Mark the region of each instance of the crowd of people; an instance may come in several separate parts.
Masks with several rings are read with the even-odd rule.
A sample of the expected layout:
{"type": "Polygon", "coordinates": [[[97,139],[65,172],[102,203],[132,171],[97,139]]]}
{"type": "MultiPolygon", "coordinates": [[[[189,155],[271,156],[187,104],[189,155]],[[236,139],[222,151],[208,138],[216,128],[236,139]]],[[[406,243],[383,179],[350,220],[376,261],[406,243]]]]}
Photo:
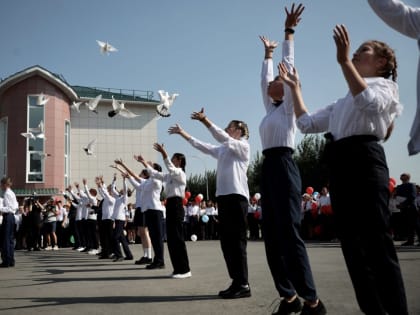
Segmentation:
{"type": "MultiPolygon", "coordinates": [[[[155,162],[146,161],[142,155],[133,156],[142,168],[138,175],[120,159],[116,159],[113,166],[121,175],[121,188],[117,189],[118,173],[114,174],[111,184],[106,185],[103,175],[95,178],[95,188],[89,188],[86,179],[67,188],[62,200],[51,198],[42,202],[35,196],[25,199],[20,206],[13,191],[10,177],[1,180],[1,267],[13,267],[15,263],[14,248],[57,250],[61,247],[72,246],[76,250],[114,261],[135,260],[129,246],[139,237],[145,254],[134,264],[145,264],[147,269],[165,269],[165,240],[173,269],[171,277],[181,279],[192,277],[185,240],[218,239],[231,283],[227,289],[217,292],[222,299],[246,298],[252,295],[248,280],[247,241],[262,239],[274,285],[281,299],[276,314],[324,315],[328,311],[318,295],[304,240],[335,240],[339,241],[360,309],[364,314],[408,314],[404,284],[394,242],[402,239],[404,247],[415,245],[416,234],[420,242],[419,187],[411,183],[409,173],[402,173],[400,186],[391,180],[382,143],[391,136],[396,117],[401,114],[397,82],[397,63],[394,50],[385,43],[375,40],[365,41],[350,57],[350,32],[345,25],[336,25],[333,30],[333,39],[337,49],[336,58],[349,92],[340,99],[313,113],[308,110],[302,96],[300,80],[294,58],[294,35],[305,7],[293,4],[286,12],[281,61],[277,64],[278,75],[274,75],[273,55],[278,43],[260,35],[264,50],[261,77],[262,98],[265,111],[259,130],[264,155],[261,178],[261,193],[250,196],[247,178],[250,156],[248,124],[240,120],[231,120],[225,128],[219,127],[208,118],[203,108],[192,113],[190,118],[201,123],[218,143],[212,144],[197,139],[177,124],[169,128],[169,134],[178,134],[193,147],[217,160],[215,201],[192,198],[186,187],[186,155],[175,152],[170,159],[163,144],[154,143],[154,149],[161,154],[167,171],[155,162]],[[327,140],[323,160],[328,170],[328,187],[321,187],[319,193],[309,186],[302,195],[302,180],[293,156],[297,129],[304,133],[324,133],[327,140]],[[128,204],[128,198],[136,190],[136,204],[128,204]],[[349,196],[354,187],[358,189],[356,202],[349,196]]],[[[368,0],[371,7],[387,24],[404,34],[417,39],[420,31],[419,10],[408,6],[399,0],[368,0]]],[[[409,155],[419,152],[419,107],[410,136],[409,155]]]]}

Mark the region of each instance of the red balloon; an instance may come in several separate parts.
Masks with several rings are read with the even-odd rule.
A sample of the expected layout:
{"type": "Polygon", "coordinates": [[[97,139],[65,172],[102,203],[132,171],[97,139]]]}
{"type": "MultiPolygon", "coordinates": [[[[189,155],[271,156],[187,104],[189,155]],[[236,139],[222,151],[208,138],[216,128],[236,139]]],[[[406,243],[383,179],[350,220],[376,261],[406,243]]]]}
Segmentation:
{"type": "Polygon", "coordinates": [[[198,194],[195,198],[195,202],[198,203],[200,203],[202,199],[203,198],[199,195],[198,194]]]}
{"type": "Polygon", "coordinates": [[[309,185],[306,189],[306,193],[307,193],[311,195],[312,195],[314,191],[314,188],[310,186],[309,185]]]}
{"type": "Polygon", "coordinates": [[[254,217],[255,219],[259,219],[261,215],[262,214],[258,211],[255,211],[254,213],[254,217]]]}
{"type": "Polygon", "coordinates": [[[392,194],[395,189],[395,184],[393,184],[390,180],[389,184],[389,188],[390,194],[391,192],[392,194]]]}
{"type": "Polygon", "coordinates": [[[395,186],[397,182],[396,181],[395,179],[391,177],[390,179],[389,177],[389,182],[393,184],[395,186]]]}
{"type": "Polygon", "coordinates": [[[185,198],[188,199],[191,197],[191,192],[187,191],[185,193],[185,198]]]}
{"type": "Polygon", "coordinates": [[[188,202],[188,198],[183,198],[183,205],[186,206],[188,202]]]}

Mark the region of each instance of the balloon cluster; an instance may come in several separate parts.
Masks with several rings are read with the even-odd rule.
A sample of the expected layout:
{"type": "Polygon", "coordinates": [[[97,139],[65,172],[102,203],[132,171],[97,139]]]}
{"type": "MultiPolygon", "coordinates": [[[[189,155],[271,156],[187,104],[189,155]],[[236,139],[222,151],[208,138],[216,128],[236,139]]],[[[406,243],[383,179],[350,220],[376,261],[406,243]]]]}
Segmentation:
{"type": "MultiPolygon", "coordinates": [[[[186,190],[183,200],[183,205],[185,206],[187,205],[189,200],[191,196],[191,192],[187,191],[186,190]]],[[[200,203],[203,199],[203,195],[201,193],[197,195],[194,199],[196,203],[200,203]]]]}

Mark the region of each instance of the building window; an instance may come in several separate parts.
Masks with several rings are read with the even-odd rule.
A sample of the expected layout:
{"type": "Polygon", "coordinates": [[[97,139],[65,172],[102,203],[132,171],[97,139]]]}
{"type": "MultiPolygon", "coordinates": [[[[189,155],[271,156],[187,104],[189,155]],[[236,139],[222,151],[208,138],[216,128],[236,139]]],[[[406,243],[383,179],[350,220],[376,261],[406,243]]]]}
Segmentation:
{"type": "Polygon", "coordinates": [[[44,129],[44,105],[39,103],[39,95],[28,96],[28,117],[27,121],[28,123],[27,130],[35,136],[31,138],[27,138],[27,166],[26,170],[27,178],[27,182],[43,182],[44,178],[44,148],[45,144],[44,129]]]}
{"type": "Polygon", "coordinates": [[[7,128],[8,122],[7,118],[3,118],[1,119],[0,120],[0,177],[2,178],[6,176],[7,174],[7,128]]]}
{"type": "Polygon", "coordinates": [[[64,187],[68,187],[70,184],[70,134],[70,123],[69,121],[65,121],[65,131],[64,133],[65,137],[64,158],[64,168],[65,166],[64,174],[64,178],[65,184],[64,182],[64,187]]]}

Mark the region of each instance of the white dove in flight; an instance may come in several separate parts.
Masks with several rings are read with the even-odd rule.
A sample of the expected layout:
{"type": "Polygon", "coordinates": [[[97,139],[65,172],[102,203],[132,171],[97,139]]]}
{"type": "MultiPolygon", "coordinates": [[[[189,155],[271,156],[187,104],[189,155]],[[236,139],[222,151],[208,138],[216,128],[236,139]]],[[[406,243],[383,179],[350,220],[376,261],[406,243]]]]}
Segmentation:
{"type": "Polygon", "coordinates": [[[108,112],[108,116],[112,118],[113,117],[118,114],[126,118],[133,118],[138,116],[140,115],[135,114],[127,109],[125,107],[124,103],[118,101],[114,99],[113,95],[112,97],[112,104],[113,110],[112,110],[108,112]]]}
{"type": "Polygon", "coordinates": [[[92,99],[85,103],[85,104],[88,108],[88,109],[97,114],[98,114],[96,107],[97,107],[99,102],[102,98],[102,95],[100,94],[93,99],[92,99]]]}
{"type": "Polygon", "coordinates": [[[46,159],[44,158],[48,157],[52,155],[48,153],[39,152],[35,152],[36,155],[37,153],[38,157],[39,155],[41,159],[46,159]]]}
{"type": "Polygon", "coordinates": [[[93,139],[95,140],[90,141],[88,145],[82,149],[86,152],[87,155],[93,155],[94,153],[94,152],[96,145],[97,139],[93,139]]]}
{"type": "Polygon", "coordinates": [[[156,110],[159,115],[163,117],[168,117],[171,115],[169,111],[169,109],[172,105],[174,101],[179,94],[175,93],[171,95],[170,96],[168,92],[161,90],[158,91],[160,97],[160,101],[161,103],[157,106],[156,110]]]}
{"type": "Polygon", "coordinates": [[[28,139],[36,139],[36,136],[31,132],[29,131],[25,133],[21,133],[22,136],[28,139]]]}
{"type": "Polygon", "coordinates": [[[113,46],[107,42],[103,42],[103,41],[96,40],[98,44],[100,47],[100,52],[103,54],[110,54],[110,52],[115,52],[119,50],[117,49],[113,46]]]}
{"type": "Polygon", "coordinates": [[[80,113],[80,105],[84,103],[82,102],[76,102],[74,100],[71,106],[71,108],[75,110],[79,113],[80,113]]]}
{"type": "Polygon", "coordinates": [[[45,136],[45,130],[43,121],[41,120],[37,128],[37,131],[41,132],[35,136],[38,138],[45,139],[46,139],[45,136]]]}
{"type": "Polygon", "coordinates": [[[37,101],[37,103],[35,103],[39,106],[45,105],[48,101],[49,99],[45,97],[45,96],[42,92],[39,96],[38,94],[37,101]]]}

